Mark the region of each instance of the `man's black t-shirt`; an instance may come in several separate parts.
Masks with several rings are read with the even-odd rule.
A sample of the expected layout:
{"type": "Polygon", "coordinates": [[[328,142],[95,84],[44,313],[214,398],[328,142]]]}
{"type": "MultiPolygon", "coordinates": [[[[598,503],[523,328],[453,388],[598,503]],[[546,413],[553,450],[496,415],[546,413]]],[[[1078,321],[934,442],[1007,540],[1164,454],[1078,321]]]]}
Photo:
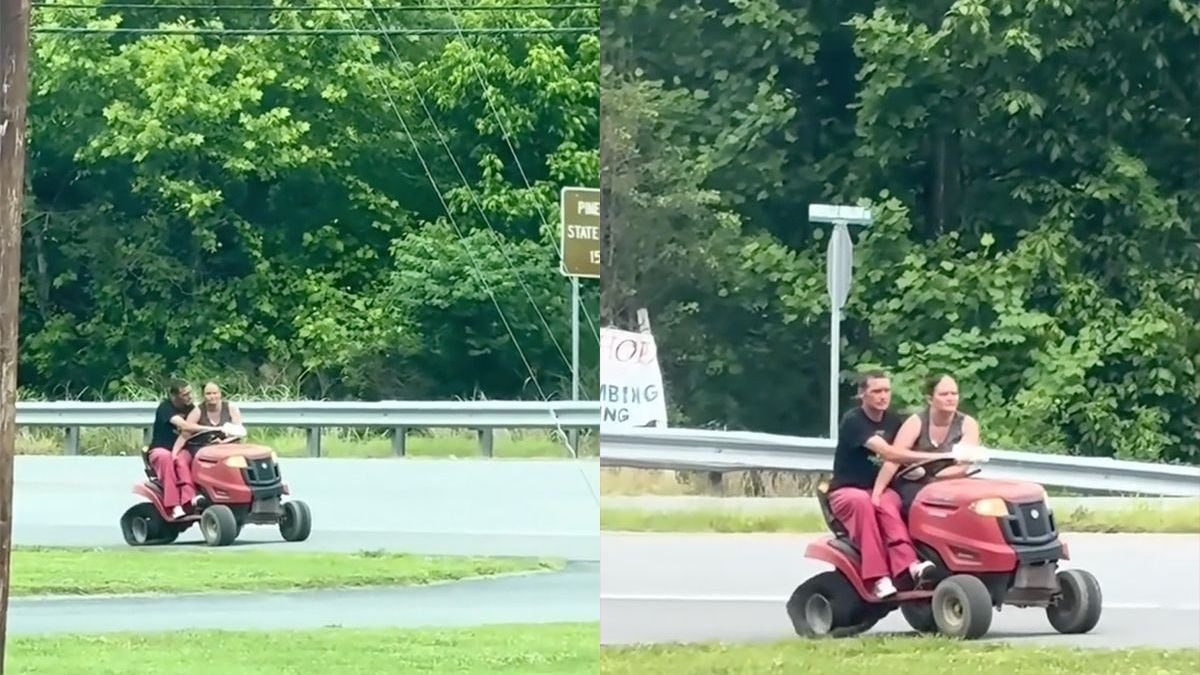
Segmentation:
{"type": "Polygon", "coordinates": [[[839,487],[857,487],[870,490],[874,485],[880,466],[872,461],[876,454],[864,445],[871,436],[879,436],[889,444],[893,442],[903,422],[902,416],[890,410],[886,411],[880,421],[876,422],[868,417],[862,407],[858,407],[843,415],[839,429],[839,437],[834,459],[833,474],[829,489],[833,490],[839,487]]]}
{"type": "Polygon", "coordinates": [[[181,408],[177,408],[170,399],[164,399],[157,408],[152,430],[152,437],[150,447],[155,448],[161,447],[169,450],[174,446],[179,434],[178,429],[170,423],[170,419],[177,414],[185,418],[193,409],[194,405],[187,405],[181,408]]]}

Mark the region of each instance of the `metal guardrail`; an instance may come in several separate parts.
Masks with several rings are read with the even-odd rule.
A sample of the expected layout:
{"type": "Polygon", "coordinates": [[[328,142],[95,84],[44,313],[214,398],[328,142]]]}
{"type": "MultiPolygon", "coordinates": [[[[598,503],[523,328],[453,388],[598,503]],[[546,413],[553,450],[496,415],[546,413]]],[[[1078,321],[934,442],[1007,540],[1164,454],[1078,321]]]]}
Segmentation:
{"type": "MultiPolygon", "coordinates": [[[[392,442],[394,454],[404,456],[406,431],[412,428],[443,428],[476,429],[479,433],[482,455],[493,456],[493,430],[526,428],[575,431],[599,427],[600,407],[596,401],[461,401],[439,402],[409,401],[357,402],[293,401],[285,402],[237,401],[248,427],[286,427],[306,429],[309,454],[315,458],[321,456],[321,432],[324,427],[353,428],[389,428],[393,430],[392,442]]],[[[17,402],[16,423],[18,427],[50,427],[67,429],[66,454],[79,454],[79,430],[84,427],[136,427],[144,429],[147,440],[158,402],[92,402],[59,401],[55,402],[17,402]]]]}
{"type": "MultiPolygon", "coordinates": [[[[720,472],[761,469],[806,472],[831,472],[835,443],[827,438],[798,437],[748,432],[728,432],[692,429],[620,429],[604,425],[601,430],[601,465],[608,466],[720,472]]],[[[1200,497],[1200,468],[1120,460],[999,450],[989,450],[990,461],[981,465],[981,477],[1029,481],[1047,486],[1064,487],[1088,494],[1113,493],[1200,497]]]]}

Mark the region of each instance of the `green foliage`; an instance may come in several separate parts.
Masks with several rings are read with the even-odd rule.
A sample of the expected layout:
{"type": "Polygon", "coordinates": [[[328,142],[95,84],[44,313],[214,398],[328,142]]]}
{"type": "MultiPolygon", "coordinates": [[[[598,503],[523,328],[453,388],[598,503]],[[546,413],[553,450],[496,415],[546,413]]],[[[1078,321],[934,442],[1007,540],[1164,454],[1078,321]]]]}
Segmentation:
{"type": "MultiPolygon", "coordinates": [[[[22,386],[45,395],[113,396],[134,384],[157,383],[172,373],[300,387],[305,395],[340,398],[521,397],[559,395],[570,380],[570,289],[557,267],[557,199],[562,185],[596,185],[599,124],[598,41],[595,36],[379,37],[291,37],[125,36],[35,34],[31,76],[28,224],[25,229],[21,362],[22,386]],[[500,288],[494,301],[480,285],[500,288]],[[514,326],[510,336],[499,312],[514,326]]],[[[38,9],[36,25],[270,27],[288,28],[378,28],[370,12],[273,13],[38,9]]],[[[461,15],[462,27],[595,25],[597,13],[506,11],[461,15]]],[[[584,376],[596,379],[596,340],[585,321],[582,335],[584,376]]],[[[453,27],[444,10],[402,16],[424,26],[453,27]]],[[[599,301],[596,284],[583,282],[584,303],[593,318],[599,301]]]]}
{"type": "Polygon", "coordinates": [[[838,397],[849,407],[851,372],[878,365],[893,372],[898,406],[923,406],[919,382],[938,370],[956,374],[966,409],[980,417],[986,443],[1004,447],[1157,460],[1200,462],[1200,166],[1195,162],[1200,56],[1193,48],[1200,22],[1186,3],[1116,5],[1095,1],[863,3],[779,5],[771,0],[697,1],[678,7],[642,0],[623,7],[605,26],[603,161],[614,200],[628,200],[614,254],[607,258],[603,313],[621,323],[643,305],[651,312],[676,422],[822,436],[827,416],[829,310],[823,265],[829,227],[806,222],[808,203],[869,203],[876,218],[869,228],[855,228],[855,281],[841,331],[845,381],[838,397]]]}

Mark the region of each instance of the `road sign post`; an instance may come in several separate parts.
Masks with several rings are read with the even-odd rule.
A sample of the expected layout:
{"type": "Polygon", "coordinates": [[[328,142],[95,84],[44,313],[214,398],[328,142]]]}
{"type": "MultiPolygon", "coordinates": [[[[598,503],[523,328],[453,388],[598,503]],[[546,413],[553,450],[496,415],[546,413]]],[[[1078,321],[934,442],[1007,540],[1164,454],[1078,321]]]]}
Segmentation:
{"type": "Polygon", "coordinates": [[[871,211],[860,207],[817,204],[809,204],[809,222],[833,224],[827,248],[827,290],[831,303],[830,344],[829,438],[837,439],[839,410],[838,401],[840,362],[840,326],[842,318],[842,310],[849,297],[853,268],[853,242],[849,234],[848,224],[869,225],[872,221],[871,211]]]}
{"type": "Polygon", "coordinates": [[[594,188],[566,187],[561,190],[560,268],[562,273],[570,278],[572,291],[572,398],[579,401],[579,320],[580,296],[579,281],[581,277],[600,278],[600,191],[594,188]]]}

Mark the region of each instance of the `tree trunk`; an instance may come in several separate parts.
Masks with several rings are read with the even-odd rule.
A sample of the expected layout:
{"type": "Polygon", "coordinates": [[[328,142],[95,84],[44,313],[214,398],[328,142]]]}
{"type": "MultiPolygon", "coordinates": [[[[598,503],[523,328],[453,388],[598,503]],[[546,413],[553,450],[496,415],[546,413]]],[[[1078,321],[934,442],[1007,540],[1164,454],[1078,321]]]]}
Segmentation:
{"type": "Polygon", "coordinates": [[[0,0],[0,675],[4,670],[11,554],[13,464],[17,381],[21,228],[23,213],[27,92],[27,80],[29,0],[0,0]]]}

